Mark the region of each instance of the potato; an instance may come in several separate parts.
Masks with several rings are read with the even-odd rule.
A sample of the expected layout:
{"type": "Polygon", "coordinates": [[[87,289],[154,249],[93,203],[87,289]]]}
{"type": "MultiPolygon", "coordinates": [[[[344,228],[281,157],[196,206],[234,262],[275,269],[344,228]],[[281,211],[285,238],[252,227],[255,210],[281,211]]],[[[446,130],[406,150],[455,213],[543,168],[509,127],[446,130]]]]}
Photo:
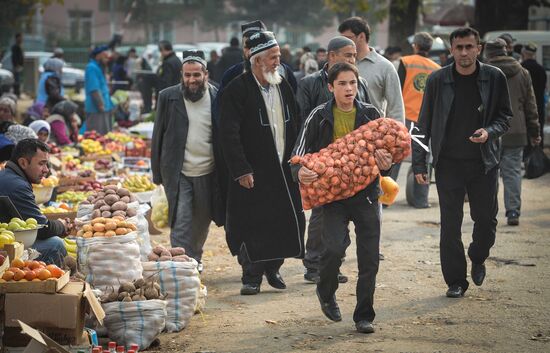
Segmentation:
{"type": "Polygon", "coordinates": [[[105,223],[105,218],[101,217],[93,218],[91,222],[92,226],[96,224],[97,223],[105,223]]]}
{"type": "Polygon", "coordinates": [[[136,210],[132,208],[127,208],[125,212],[126,212],[126,216],[128,217],[132,217],[136,216],[137,212],[136,210]]]}
{"type": "Polygon", "coordinates": [[[91,224],[86,224],[84,225],[83,225],[82,229],[84,232],[93,231],[93,228],[91,224]]]}
{"type": "Polygon", "coordinates": [[[120,286],[118,292],[120,293],[124,292],[131,293],[135,292],[136,289],[133,283],[129,282],[122,282],[120,286]]]}
{"type": "Polygon", "coordinates": [[[116,232],[112,230],[109,230],[105,232],[105,237],[112,237],[116,236],[116,232]]]}
{"type": "Polygon", "coordinates": [[[117,235],[124,235],[128,233],[128,230],[125,228],[117,228],[115,231],[117,235]]]}
{"type": "Polygon", "coordinates": [[[79,204],[85,205],[89,205],[92,203],[90,201],[86,200],[83,201],[79,204]]]}
{"type": "Polygon", "coordinates": [[[186,262],[190,261],[190,258],[186,255],[180,255],[172,258],[172,261],[177,262],[186,262]]]}
{"type": "Polygon", "coordinates": [[[159,260],[159,256],[153,252],[148,255],[148,260],[151,261],[157,261],[159,260]]]}
{"type": "Polygon", "coordinates": [[[101,214],[101,216],[106,218],[110,218],[112,214],[111,213],[110,211],[103,211],[101,214]]]}
{"type": "Polygon", "coordinates": [[[122,291],[123,292],[119,292],[117,300],[118,299],[120,301],[124,298],[129,295],[128,292],[122,291]]]}
{"type": "Polygon", "coordinates": [[[115,191],[119,188],[115,185],[107,185],[102,189],[106,191],[107,190],[113,190],[115,191]]]}
{"type": "Polygon", "coordinates": [[[116,191],[112,189],[108,189],[104,191],[106,196],[112,194],[116,194],[116,191]]]}
{"type": "Polygon", "coordinates": [[[160,256],[159,260],[157,261],[171,261],[172,259],[172,257],[170,256],[160,256]]]}
{"type": "Polygon", "coordinates": [[[126,202],[124,203],[129,203],[130,201],[130,197],[128,196],[122,196],[120,200],[121,201],[126,202]]]}
{"type": "Polygon", "coordinates": [[[185,253],[185,249],[181,247],[177,247],[169,249],[168,249],[171,255],[174,256],[184,255],[185,253]]]}
{"type": "Polygon", "coordinates": [[[101,212],[106,211],[111,211],[111,206],[107,205],[104,205],[99,208],[99,209],[101,212]]]}
{"type": "Polygon", "coordinates": [[[160,255],[161,256],[163,256],[172,257],[171,253],[167,250],[165,250],[161,252],[160,255]]]}
{"type": "Polygon", "coordinates": [[[128,227],[126,228],[128,228],[132,231],[136,231],[137,230],[137,226],[136,225],[132,223],[128,223],[128,227]]]}
{"type": "Polygon", "coordinates": [[[117,223],[112,221],[107,221],[105,224],[105,230],[115,230],[117,227],[117,223]]]}
{"type": "Polygon", "coordinates": [[[113,215],[112,220],[119,221],[124,221],[125,218],[122,216],[116,215],[113,213],[118,212],[120,211],[116,211],[112,213],[114,214],[113,215]]]}
{"type": "Polygon", "coordinates": [[[95,223],[95,225],[92,221],[93,226],[93,230],[96,232],[104,232],[105,230],[105,224],[101,223],[95,223]]]}
{"type": "Polygon", "coordinates": [[[78,230],[76,236],[78,237],[82,237],[84,233],[84,230],[80,229],[82,230],[78,230]]]}
{"type": "Polygon", "coordinates": [[[91,231],[87,231],[86,233],[85,231],[82,237],[85,238],[89,238],[93,237],[93,232],[91,231]]]}
{"type": "Polygon", "coordinates": [[[93,237],[104,237],[105,235],[105,233],[103,232],[94,232],[93,237]]]}
{"type": "Polygon", "coordinates": [[[130,194],[130,202],[134,202],[138,200],[136,198],[133,194],[130,194]]]}
{"type": "Polygon", "coordinates": [[[116,211],[120,210],[125,211],[127,209],[127,205],[126,203],[121,201],[118,201],[111,205],[111,207],[112,211],[116,211]]]}
{"type": "Polygon", "coordinates": [[[112,212],[112,216],[114,217],[118,217],[124,219],[123,217],[126,217],[126,211],[119,211],[121,210],[112,212]]]}
{"type": "Polygon", "coordinates": [[[105,199],[100,199],[96,201],[95,200],[94,207],[96,209],[98,209],[107,204],[106,203],[104,200],[105,199]]]}
{"type": "Polygon", "coordinates": [[[128,196],[129,198],[130,194],[130,191],[124,188],[120,188],[117,190],[117,194],[122,197],[124,196],[128,196]]]}
{"type": "Polygon", "coordinates": [[[112,205],[118,201],[120,200],[119,196],[115,195],[106,195],[104,199],[106,204],[108,205],[112,205]]]}
{"type": "Polygon", "coordinates": [[[96,218],[101,216],[101,211],[98,209],[97,209],[93,211],[92,214],[92,218],[96,218]]]}
{"type": "Polygon", "coordinates": [[[167,250],[167,249],[160,245],[155,246],[152,250],[153,252],[154,253],[160,256],[162,252],[167,250]]]}

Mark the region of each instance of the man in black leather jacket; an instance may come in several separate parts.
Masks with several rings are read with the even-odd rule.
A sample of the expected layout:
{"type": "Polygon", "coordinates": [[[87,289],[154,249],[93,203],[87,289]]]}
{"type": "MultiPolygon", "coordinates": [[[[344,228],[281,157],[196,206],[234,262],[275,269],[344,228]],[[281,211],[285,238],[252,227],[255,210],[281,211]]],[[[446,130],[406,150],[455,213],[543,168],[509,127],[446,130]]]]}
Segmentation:
{"type": "Polygon", "coordinates": [[[472,241],[469,246],[468,255],[472,262],[471,277],[475,285],[481,285],[485,277],[485,261],[495,241],[498,209],[497,198],[498,172],[500,144],[499,138],[508,130],[512,113],[506,78],[500,69],[479,62],[477,58],[481,49],[478,32],[471,28],[459,28],[450,34],[451,50],[455,63],[431,74],[427,81],[418,123],[419,132],[413,147],[413,170],[418,183],[427,185],[426,146],[431,143],[440,208],[441,222],[440,255],[444,279],[449,288],[446,295],[455,298],[463,296],[469,284],[466,278],[467,265],[461,235],[464,197],[468,194],[471,216],[474,222],[472,241]]]}
{"type": "MultiPolygon", "coordinates": [[[[337,36],[330,40],[328,47],[328,60],[322,69],[317,72],[305,77],[299,82],[297,94],[297,99],[300,109],[302,124],[314,109],[320,105],[328,102],[333,98],[333,94],[329,91],[328,84],[328,70],[341,61],[354,65],[357,54],[354,41],[342,36],[337,36]]],[[[305,280],[311,282],[318,282],[319,260],[324,248],[321,238],[323,228],[322,219],[322,207],[313,209],[309,220],[308,235],[303,263],[306,269],[304,276],[305,280]]],[[[368,95],[367,81],[359,76],[357,86],[357,98],[359,102],[370,103],[368,95]]],[[[347,277],[340,273],[338,277],[340,284],[348,281],[347,277]]]]}

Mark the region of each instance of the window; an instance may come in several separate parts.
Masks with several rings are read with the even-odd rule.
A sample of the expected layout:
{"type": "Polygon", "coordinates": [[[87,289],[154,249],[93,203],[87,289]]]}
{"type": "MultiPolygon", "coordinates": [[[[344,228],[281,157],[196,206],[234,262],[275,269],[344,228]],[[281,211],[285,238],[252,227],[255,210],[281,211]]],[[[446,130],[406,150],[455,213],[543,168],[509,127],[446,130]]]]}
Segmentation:
{"type": "Polygon", "coordinates": [[[174,37],[173,25],[172,22],[164,22],[162,23],[155,23],[151,26],[150,41],[156,43],[161,40],[167,40],[173,43],[174,37]]]}
{"type": "Polygon", "coordinates": [[[69,11],[69,21],[70,39],[75,41],[79,41],[87,43],[92,43],[92,11],[69,11]]]}

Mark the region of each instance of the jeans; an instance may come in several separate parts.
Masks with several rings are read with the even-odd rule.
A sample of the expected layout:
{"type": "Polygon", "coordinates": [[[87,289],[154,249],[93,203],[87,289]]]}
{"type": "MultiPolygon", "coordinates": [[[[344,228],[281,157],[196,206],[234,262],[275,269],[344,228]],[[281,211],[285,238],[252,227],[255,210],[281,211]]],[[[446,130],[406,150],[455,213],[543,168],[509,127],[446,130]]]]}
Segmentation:
{"type": "Polygon", "coordinates": [[[188,177],[180,172],[180,177],[177,206],[175,216],[171,230],[170,239],[172,247],[182,247],[186,250],[186,254],[201,263],[203,247],[207,237],[212,218],[211,213],[213,173],[207,175],[196,177],[188,177]]]}
{"type": "Polygon", "coordinates": [[[43,261],[47,264],[54,264],[61,267],[63,265],[64,259],[67,253],[63,240],[59,237],[56,236],[45,239],[37,239],[31,247],[41,253],[37,260],[43,261]]]}
{"type": "Polygon", "coordinates": [[[467,266],[461,232],[465,194],[468,194],[471,218],[474,222],[472,237],[468,250],[468,255],[472,263],[482,264],[489,255],[490,248],[495,244],[498,207],[497,197],[498,175],[498,166],[485,173],[483,161],[457,160],[452,160],[440,158],[435,170],[437,190],[439,195],[441,224],[440,239],[440,255],[442,270],[445,282],[448,286],[459,285],[466,291],[469,284],[466,278],[467,266]]]}
{"type": "Polygon", "coordinates": [[[504,193],[504,201],[507,218],[512,212],[516,212],[519,216],[521,207],[521,180],[522,182],[521,166],[523,155],[523,151],[524,147],[503,147],[501,150],[500,175],[503,181],[504,193]]]}
{"type": "Polygon", "coordinates": [[[320,260],[320,279],[317,286],[321,299],[327,301],[334,296],[338,286],[338,274],[346,249],[351,243],[348,226],[351,220],[355,227],[357,250],[358,278],[356,288],[357,302],[353,317],[355,322],[366,320],[372,322],[375,316],[375,312],[373,307],[376,278],[379,266],[380,214],[380,207],[377,199],[369,200],[364,190],[347,199],[330,203],[323,206],[323,242],[325,249],[320,260]]]}

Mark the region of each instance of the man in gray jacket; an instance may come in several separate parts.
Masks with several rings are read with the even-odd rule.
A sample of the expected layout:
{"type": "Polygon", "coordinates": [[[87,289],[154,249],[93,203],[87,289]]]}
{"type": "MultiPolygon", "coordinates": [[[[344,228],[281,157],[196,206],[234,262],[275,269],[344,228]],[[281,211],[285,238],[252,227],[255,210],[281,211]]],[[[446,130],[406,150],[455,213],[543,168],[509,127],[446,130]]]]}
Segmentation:
{"type": "MultiPolygon", "coordinates": [[[[315,73],[305,77],[298,83],[297,99],[300,110],[302,124],[316,108],[332,99],[333,95],[329,90],[328,85],[328,70],[337,63],[344,62],[354,65],[357,54],[356,48],[353,41],[343,36],[338,36],[331,39],[327,48],[328,53],[327,58],[327,62],[322,69],[315,73]]],[[[319,260],[324,250],[324,246],[322,242],[322,232],[323,228],[322,215],[323,207],[318,207],[313,209],[309,219],[308,232],[308,236],[303,263],[306,269],[304,276],[305,280],[311,282],[317,282],[319,278],[319,260]]],[[[359,76],[357,98],[360,102],[369,103],[368,88],[366,80],[359,76]]],[[[338,279],[340,283],[346,283],[348,278],[339,272],[338,279]]]]}
{"type": "Polygon", "coordinates": [[[152,141],[152,170],[154,183],[164,185],[169,207],[169,224],[171,228],[170,238],[172,247],[183,247],[188,255],[199,262],[199,271],[203,270],[201,260],[203,247],[214,213],[215,171],[214,144],[217,139],[213,134],[212,105],[217,92],[216,88],[208,83],[208,74],[203,52],[198,50],[191,50],[183,52],[182,82],[161,91],[159,97],[152,141]]]}
{"type": "Polygon", "coordinates": [[[503,181],[506,216],[508,225],[514,226],[519,225],[519,220],[521,204],[521,181],[522,177],[521,168],[524,147],[529,144],[536,147],[541,141],[536,101],[529,72],[513,57],[506,55],[506,42],[499,38],[494,41],[486,42],[484,53],[488,64],[498,67],[506,76],[511,100],[513,115],[508,132],[502,138],[502,147],[500,157],[500,173],[503,181]]]}

